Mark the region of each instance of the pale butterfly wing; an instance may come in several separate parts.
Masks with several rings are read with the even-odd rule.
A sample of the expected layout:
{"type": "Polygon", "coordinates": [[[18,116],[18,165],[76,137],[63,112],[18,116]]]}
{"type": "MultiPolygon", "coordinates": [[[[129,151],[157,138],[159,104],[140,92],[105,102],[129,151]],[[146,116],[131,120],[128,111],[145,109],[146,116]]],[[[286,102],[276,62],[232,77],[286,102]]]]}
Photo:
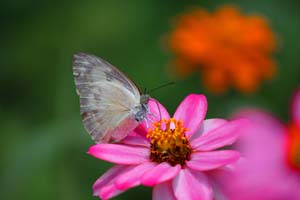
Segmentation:
{"type": "Polygon", "coordinates": [[[140,105],[140,92],[133,82],[115,67],[102,59],[95,56],[83,53],[74,54],[73,67],[73,73],[78,94],[80,97],[80,109],[83,122],[86,129],[94,140],[99,143],[105,143],[119,140],[123,138],[139,124],[135,119],[135,113],[134,108],[140,105]]]}

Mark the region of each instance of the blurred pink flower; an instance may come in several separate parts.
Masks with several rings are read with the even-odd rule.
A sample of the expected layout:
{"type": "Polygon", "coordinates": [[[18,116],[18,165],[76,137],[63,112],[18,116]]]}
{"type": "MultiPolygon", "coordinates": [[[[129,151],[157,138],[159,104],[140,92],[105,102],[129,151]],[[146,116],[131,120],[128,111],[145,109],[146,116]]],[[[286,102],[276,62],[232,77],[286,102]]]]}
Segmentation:
{"type": "Polygon", "coordinates": [[[243,117],[248,119],[252,122],[247,128],[243,130],[241,136],[235,145],[236,149],[240,151],[243,158],[220,173],[216,175],[219,186],[222,190],[224,198],[220,199],[237,200],[288,200],[300,200],[300,195],[299,191],[300,185],[300,172],[299,168],[300,156],[300,96],[300,92],[298,89],[292,101],[291,114],[292,112],[292,121],[288,127],[280,121],[271,115],[263,111],[256,109],[246,109],[239,112],[234,115],[235,118],[243,117]],[[227,174],[223,174],[225,170],[227,174]]]}
{"type": "MultiPolygon", "coordinates": [[[[204,120],[207,109],[206,96],[193,94],[186,97],[177,109],[172,119],[165,108],[159,104],[162,120],[154,122],[151,128],[147,131],[144,125],[140,126],[135,130],[119,144],[97,144],[89,148],[88,153],[97,158],[116,164],[98,179],[93,186],[94,195],[98,196],[103,199],[109,199],[125,191],[130,188],[140,185],[150,186],[154,187],[153,192],[153,199],[158,200],[165,200],[182,199],[186,200],[193,199],[209,200],[213,199],[213,193],[208,174],[207,172],[224,166],[238,160],[240,156],[238,152],[233,150],[215,150],[221,147],[232,144],[236,140],[239,135],[239,129],[245,125],[245,120],[234,120],[229,122],[222,119],[212,119],[204,120]]],[[[149,103],[150,111],[155,115],[159,115],[158,106],[152,99],[149,103]]]]}

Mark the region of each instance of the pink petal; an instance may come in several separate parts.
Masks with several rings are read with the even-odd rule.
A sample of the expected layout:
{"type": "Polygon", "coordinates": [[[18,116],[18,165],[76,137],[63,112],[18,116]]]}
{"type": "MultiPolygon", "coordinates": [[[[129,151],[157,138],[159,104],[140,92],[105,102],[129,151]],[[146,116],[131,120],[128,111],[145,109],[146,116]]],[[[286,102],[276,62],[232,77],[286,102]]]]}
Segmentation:
{"type": "Polygon", "coordinates": [[[291,109],[292,120],[294,121],[300,125],[300,89],[297,89],[293,96],[292,100],[291,109]]]}
{"type": "Polygon", "coordinates": [[[237,119],[229,122],[224,125],[219,127],[220,128],[215,129],[204,135],[192,141],[191,140],[191,145],[194,150],[201,151],[208,151],[222,147],[228,145],[230,145],[235,142],[238,137],[239,137],[241,129],[245,128],[248,124],[248,120],[241,119],[237,119]]]}
{"type": "Polygon", "coordinates": [[[194,173],[187,169],[184,169],[179,172],[178,176],[174,179],[173,184],[173,190],[177,199],[192,200],[212,200],[213,198],[212,189],[209,183],[207,178],[203,173],[197,172],[194,173]]]}
{"type": "Polygon", "coordinates": [[[139,164],[145,162],[149,160],[150,153],[148,148],[128,146],[116,144],[96,144],[89,148],[89,149],[88,153],[97,158],[110,162],[118,164],[139,164]]]}
{"type": "Polygon", "coordinates": [[[148,121],[146,124],[146,121],[145,119],[143,122],[138,125],[130,135],[139,135],[145,138],[146,138],[147,132],[148,134],[148,128],[150,127],[147,127],[147,125],[148,121]],[[133,134],[134,133],[136,134],[133,134]]]}
{"type": "Polygon", "coordinates": [[[202,135],[205,135],[211,131],[217,128],[218,128],[226,123],[228,123],[228,121],[223,119],[213,118],[215,119],[208,119],[204,120],[202,124],[201,125],[200,129],[194,134],[190,140],[191,142],[194,138],[195,139],[202,135]]]}
{"type": "Polygon", "coordinates": [[[142,175],[147,171],[148,171],[155,167],[156,163],[151,162],[147,162],[136,166],[131,166],[129,170],[128,170],[117,178],[115,182],[116,189],[117,188],[121,190],[125,190],[129,188],[134,187],[140,184],[142,175]]]}
{"type": "Polygon", "coordinates": [[[146,186],[153,186],[162,182],[169,180],[173,178],[177,175],[181,168],[180,164],[172,167],[170,164],[169,164],[165,162],[159,164],[158,165],[144,174],[142,178],[142,184],[146,186]]]}
{"type": "Polygon", "coordinates": [[[238,117],[244,117],[251,121],[251,125],[241,131],[241,135],[238,140],[234,145],[237,150],[242,153],[242,155],[251,161],[252,165],[252,171],[265,171],[270,172],[267,168],[272,168],[272,170],[277,169],[281,171],[279,168],[286,164],[286,152],[282,150],[285,146],[285,134],[286,129],[283,123],[276,118],[272,115],[262,110],[248,108],[240,111],[233,116],[238,117]]]}
{"type": "Polygon", "coordinates": [[[99,193],[99,198],[104,200],[112,198],[122,193],[123,191],[116,189],[116,188],[113,184],[109,184],[111,185],[104,186],[99,193]]]}
{"type": "Polygon", "coordinates": [[[201,152],[192,153],[191,160],[187,162],[187,166],[192,169],[195,170],[202,171],[215,169],[223,166],[236,161],[240,158],[240,156],[239,152],[231,150],[219,150],[221,151],[201,152]]]}
{"type": "Polygon", "coordinates": [[[93,194],[96,196],[98,196],[101,189],[107,185],[111,184],[112,180],[113,180],[119,175],[125,172],[128,168],[128,166],[122,165],[116,165],[111,168],[99,178],[96,181],[93,186],[93,194]]]}
{"type": "Polygon", "coordinates": [[[153,190],[153,195],[152,199],[155,200],[176,200],[176,196],[175,198],[174,193],[172,187],[171,182],[164,182],[155,186],[153,190]]]}
{"type": "Polygon", "coordinates": [[[164,108],[165,107],[156,100],[152,98],[151,98],[148,103],[150,113],[154,116],[154,120],[152,117],[153,120],[157,121],[161,119],[169,119],[170,117],[168,111],[164,108]]]}
{"type": "Polygon", "coordinates": [[[253,122],[255,125],[259,125],[261,126],[269,129],[273,129],[274,132],[276,129],[280,129],[280,131],[284,131],[285,127],[283,123],[275,116],[270,113],[266,112],[265,110],[254,108],[245,108],[247,109],[242,109],[232,115],[234,119],[239,119],[241,118],[250,120],[251,124],[252,125],[248,127],[249,129],[252,128],[253,122]]]}
{"type": "Polygon", "coordinates": [[[186,97],[181,103],[177,109],[174,115],[174,118],[178,120],[183,120],[184,124],[185,127],[189,129],[190,130],[186,132],[186,136],[190,138],[195,132],[199,130],[202,122],[206,114],[207,108],[207,101],[205,96],[201,95],[191,94],[186,97]]]}
{"type": "MultiPolygon", "coordinates": [[[[242,154],[251,164],[244,164],[242,168],[247,168],[253,174],[260,174],[256,176],[260,181],[264,177],[270,177],[272,173],[277,175],[278,173],[284,171],[281,169],[286,167],[286,152],[283,150],[285,146],[286,129],[283,123],[277,118],[270,114],[262,110],[247,108],[249,109],[244,109],[234,115],[236,117],[246,117],[250,120],[251,124],[248,128],[241,130],[242,133],[238,140],[234,145],[237,150],[242,153],[242,154]]],[[[252,176],[249,176],[249,173],[247,173],[250,178],[256,179],[252,176]]],[[[269,181],[269,178],[265,179],[269,181]]]]}
{"type": "Polygon", "coordinates": [[[131,134],[129,135],[124,139],[120,142],[123,144],[135,146],[139,146],[148,147],[148,148],[150,147],[150,143],[148,139],[138,134],[131,134]]]}

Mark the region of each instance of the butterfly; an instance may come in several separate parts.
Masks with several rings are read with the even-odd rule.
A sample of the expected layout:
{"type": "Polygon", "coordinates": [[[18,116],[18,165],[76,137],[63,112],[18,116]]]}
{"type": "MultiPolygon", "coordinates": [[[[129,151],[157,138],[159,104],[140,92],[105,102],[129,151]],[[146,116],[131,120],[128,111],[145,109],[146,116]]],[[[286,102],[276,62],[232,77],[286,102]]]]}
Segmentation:
{"type": "Polygon", "coordinates": [[[148,104],[150,96],[146,94],[142,94],[134,82],[129,79],[128,77],[115,67],[106,61],[96,56],[85,53],[78,53],[73,56],[73,72],[77,93],[80,98],[80,111],[83,123],[86,129],[93,139],[98,143],[108,143],[120,141],[124,138],[145,119],[146,119],[149,112],[148,104]]]}

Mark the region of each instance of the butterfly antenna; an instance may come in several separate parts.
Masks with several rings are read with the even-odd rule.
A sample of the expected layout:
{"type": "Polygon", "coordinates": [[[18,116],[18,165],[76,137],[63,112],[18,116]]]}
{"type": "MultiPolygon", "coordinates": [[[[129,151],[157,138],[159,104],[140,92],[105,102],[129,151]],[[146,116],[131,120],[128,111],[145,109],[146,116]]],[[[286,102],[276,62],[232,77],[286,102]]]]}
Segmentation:
{"type": "Polygon", "coordinates": [[[150,93],[161,88],[174,84],[176,83],[173,81],[168,83],[167,83],[159,86],[150,90],[149,89],[149,93],[150,93]]]}

